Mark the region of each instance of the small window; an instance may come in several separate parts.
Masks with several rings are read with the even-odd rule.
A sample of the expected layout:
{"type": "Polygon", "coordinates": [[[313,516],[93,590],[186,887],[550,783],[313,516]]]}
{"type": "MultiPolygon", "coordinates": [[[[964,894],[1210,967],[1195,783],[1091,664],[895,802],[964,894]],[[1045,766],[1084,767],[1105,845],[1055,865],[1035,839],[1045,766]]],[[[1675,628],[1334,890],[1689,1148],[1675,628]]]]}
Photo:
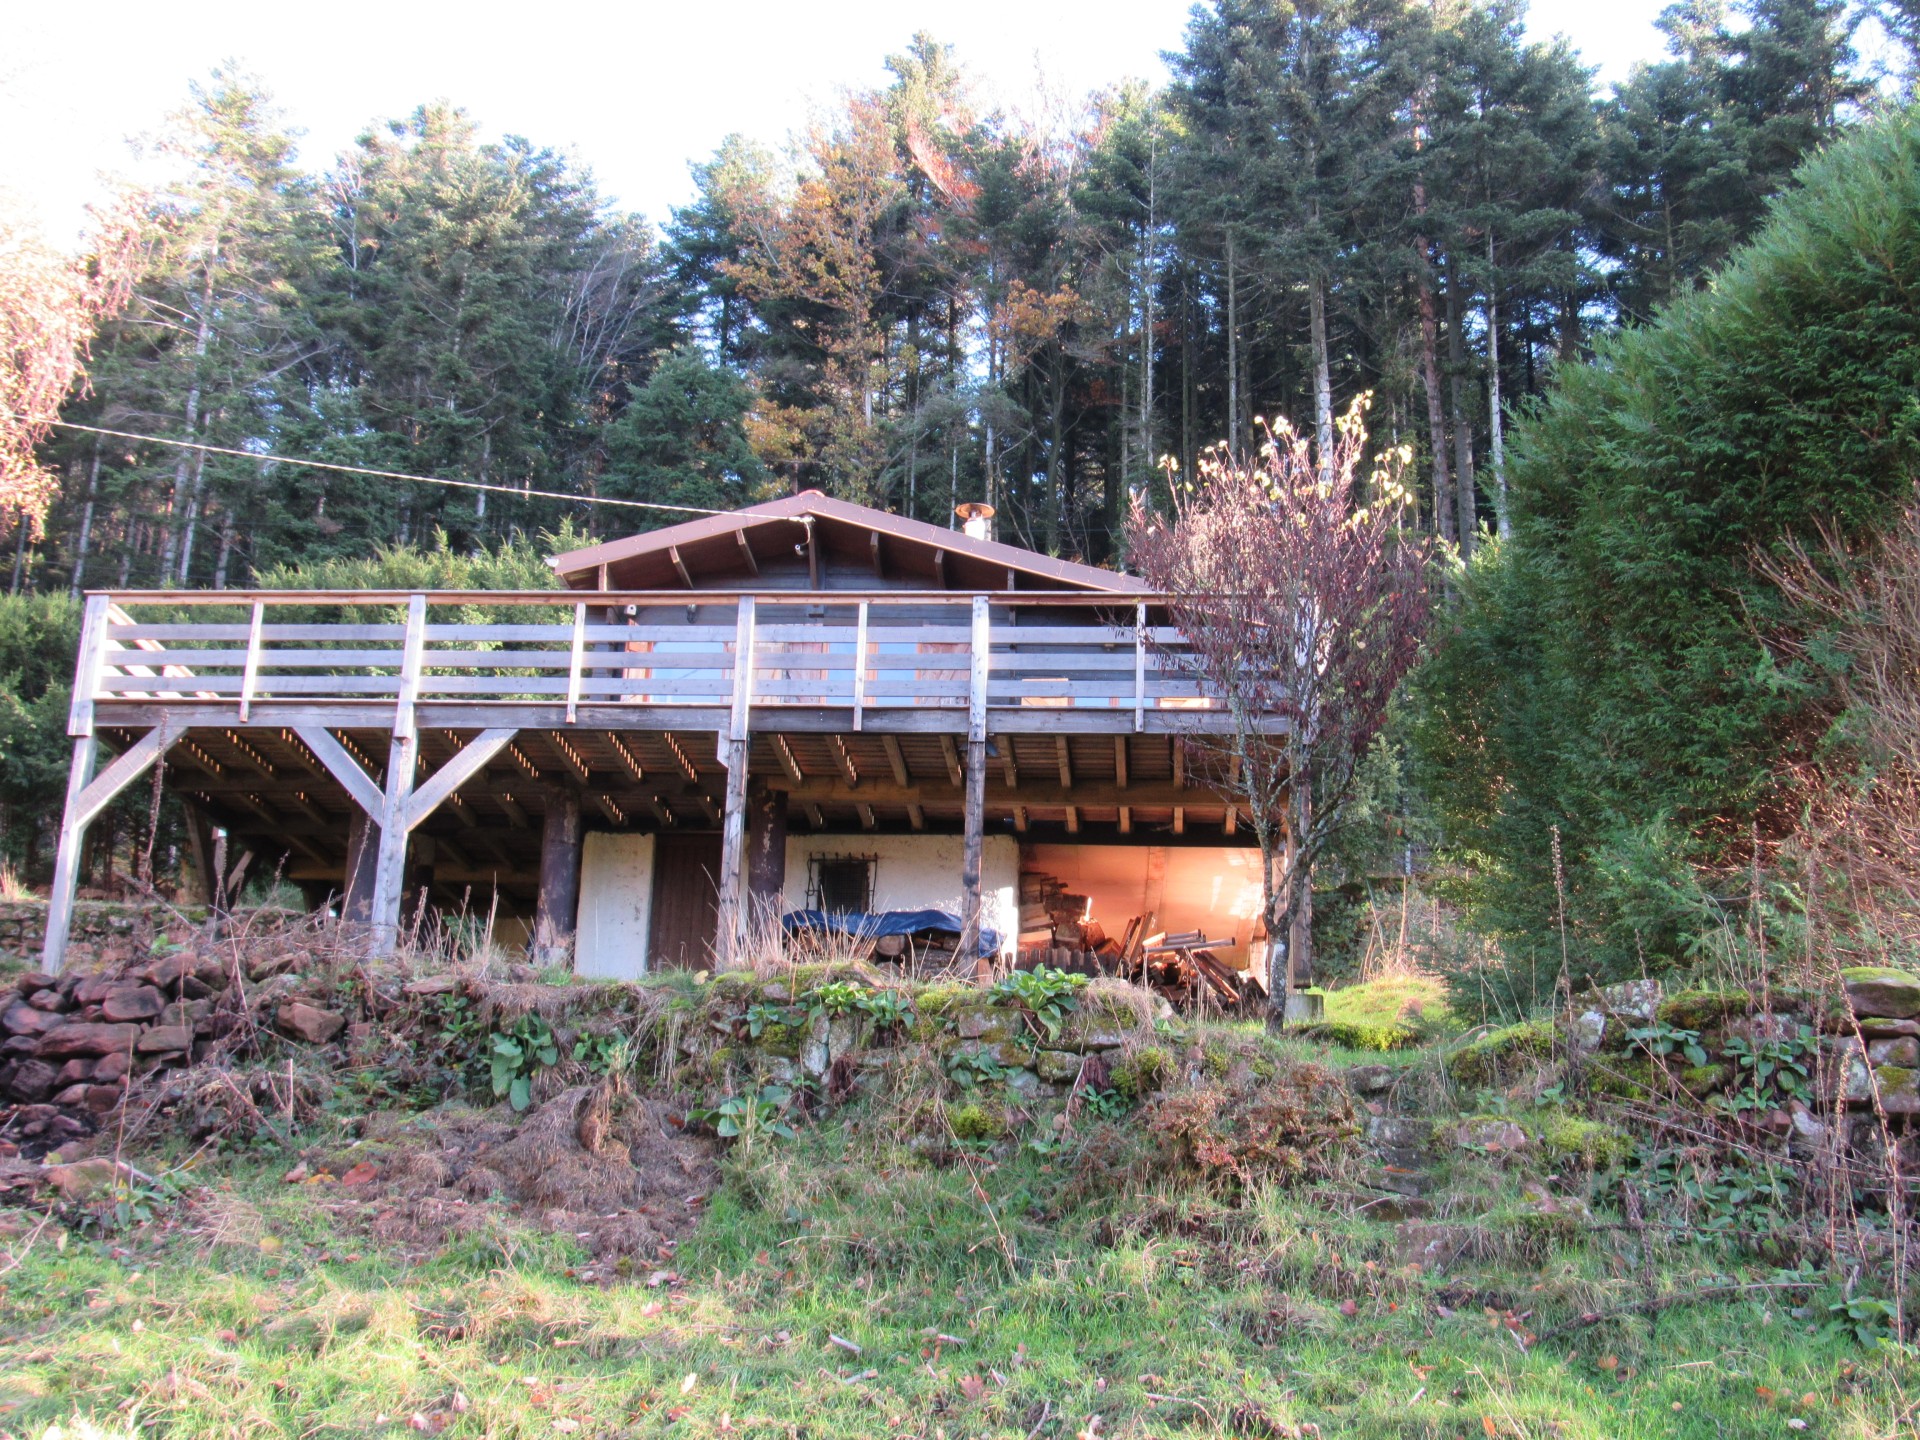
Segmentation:
{"type": "Polygon", "coordinates": [[[826,913],[869,913],[872,905],[874,857],[842,856],[823,856],[812,859],[809,892],[809,907],[826,913]]]}

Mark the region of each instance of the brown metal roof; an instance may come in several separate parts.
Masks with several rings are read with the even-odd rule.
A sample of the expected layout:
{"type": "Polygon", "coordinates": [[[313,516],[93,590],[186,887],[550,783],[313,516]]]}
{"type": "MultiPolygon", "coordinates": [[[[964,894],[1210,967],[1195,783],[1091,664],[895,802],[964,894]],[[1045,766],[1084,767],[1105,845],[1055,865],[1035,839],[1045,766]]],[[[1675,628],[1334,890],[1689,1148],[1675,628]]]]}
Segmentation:
{"type": "Polygon", "coordinates": [[[1050,589],[1130,592],[1138,588],[1137,580],[1122,573],[1042,555],[1018,546],[970,537],[961,532],[808,491],[800,494],[555,556],[550,562],[568,589],[599,589],[604,566],[607,588],[637,590],[728,582],[749,589],[761,566],[806,554],[810,540],[819,560],[839,571],[853,565],[867,581],[914,580],[932,588],[963,590],[1050,589]]]}

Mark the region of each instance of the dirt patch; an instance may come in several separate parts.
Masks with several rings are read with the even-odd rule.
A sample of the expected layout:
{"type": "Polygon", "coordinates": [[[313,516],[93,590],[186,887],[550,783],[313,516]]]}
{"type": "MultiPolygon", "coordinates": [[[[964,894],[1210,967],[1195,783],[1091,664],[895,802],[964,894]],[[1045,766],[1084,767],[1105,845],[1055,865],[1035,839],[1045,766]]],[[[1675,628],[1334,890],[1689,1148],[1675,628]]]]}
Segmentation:
{"type": "Polygon", "coordinates": [[[577,1238],[593,1256],[578,1278],[607,1281],[671,1270],[674,1248],[698,1220],[719,1179],[716,1142],[686,1134],[671,1123],[665,1103],[621,1093],[605,1083],[570,1087],[518,1120],[504,1106],[482,1111],[456,1105],[414,1116],[373,1117],[362,1145],[306,1156],[304,1181],[326,1183],[337,1215],[351,1220],[346,1204],[380,1243],[422,1260],[500,1223],[577,1238]]]}

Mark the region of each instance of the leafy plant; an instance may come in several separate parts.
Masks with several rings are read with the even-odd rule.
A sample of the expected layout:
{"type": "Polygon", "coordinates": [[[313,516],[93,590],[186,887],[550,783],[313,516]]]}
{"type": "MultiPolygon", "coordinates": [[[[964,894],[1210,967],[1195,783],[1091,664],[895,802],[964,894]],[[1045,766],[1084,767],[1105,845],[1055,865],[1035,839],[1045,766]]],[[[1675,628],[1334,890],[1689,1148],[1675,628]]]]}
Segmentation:
{"type": "Polygon", "coordinates": [[[1096,1120],[1108,1121],[1121,1119],[1132,1109],[1129,1098],[1116,1089],[1082,1091],[1080,1099],[1083,1113],[1096,1120]]]}
{"type": "Polygon", "coordinates": [[[820,1015],[836,1017],[858,1012],[864,1008],[864,1002],[869,993],[864,987],[852,983],[835,981],[822,984],[801,997],[809,1018],[820,1015]]]}
{"type": "Polygon", "coordinates": [[[1004,1079],[1008,1072],[988,1051],[957,1051],[948,1058],[946,1065],[948,1075],[964,1089],[972,1089],[983,1083],[989,1083],[1004,1079]]]}
{"type": "Polygon", "coordinates": [[[755,1093],[731,1095],[710,1111],[701,1112],[695,1117],[711,1124],[720,1138],[736,1140],[749,1147],[756,1138],[769,1134],[790,1140],[796,1133],[784,1118],[793,1095],[789,1087],[768,1084],[755,1093]]]}
{"type": "Polygon", "coordinates": [[[903,992],[891,990],[866,991],[856,1003],[858,1009],[870,1018],[879,1031],[903,1029],[912,1023],[915,1017],[911,1000],[903,992]]]}
{"type": "Polygon", "coordinates": [[[579,1035],[571,1049],[571,1058],[595,1073],[603,1075],[618,1073],[630,1068],[634,1046],[628,1037],[613,1033],[590,1033],[579,1035]]]}
{"type": "Polygon", "coordinates": [[[1871,1348],[1893,1338],[1893,1325],[1897,1315],[1895,1308],[1886,1301],[1864,1296],[1852,1296],[1828,1305],[1829,1332],[1849,1334],[1862,1346],[1871,1348]]]}
{"type": "Polygon", "coordinates": [[[1628,1040],[1641,1046],[1650,1054],[1660,1058],[1666,1058],[1676,1053],[1683,1053],[1690,1064],[1697,1066],[1707,1066],[1710,1057],[1697,1030],[1677,1027],[1656,1019],[1651,1025],[1628,1030],[1628,1040]]]}
{"type": "Polygon", "coordinates": [[[539,1068],[557,1063],[559,1056],[558,1044],[548,1023],[536,1014],[519,1017],[507,1030],[494,1032],[489,1052],[492,1090],[495,1097],[505,1097],[515,1111],[525,1111],[531,1105],[531,1079],[539,1068]]]}
{"type": "Polygon", "coordinates": [[[1049,1041],[1057,1039],[1068,1016],[1078,1008],[1078,996],[1088,983],[1087,977],[1040,965],[1031,971],[1016,971],[996,983],[988,994],[994,1002],[1024,1010],[1045,1034],[1049,1041]]]}
{"type": "Polygon", "coordinates": [[[1780,1108],[1786,1102],[1808,1094],[1811,1084],[1811,1070],[1818,1039],[1810,1025],[1801,1024],[1792,1033],[1771,1038],[1730,1036],[1721,1049],[1739,1067],[1740,1077],[1727,1091],[1714,1097],[1714,1103],[1734,1113],[1780,1108]]]}
{"type": "Polygon", "coordinates": [[[792,1025],[806,1013],[802,1008],[794,1005],[761,1001],[754,1004],[747,1009],[744,1016],[749,1038],[760,1039],[769,1027],[776,1025],[792,1025]]]}

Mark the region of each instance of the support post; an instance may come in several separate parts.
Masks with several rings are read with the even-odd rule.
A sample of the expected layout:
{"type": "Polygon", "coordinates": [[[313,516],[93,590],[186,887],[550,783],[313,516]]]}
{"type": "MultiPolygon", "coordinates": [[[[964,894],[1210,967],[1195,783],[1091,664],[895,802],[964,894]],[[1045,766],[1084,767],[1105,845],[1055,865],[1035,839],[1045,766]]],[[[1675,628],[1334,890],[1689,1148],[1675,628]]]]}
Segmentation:
{"type": "Polygon", "coordinates": [[[532,941],[532,962],[539,966],[560,965],[570,961],[576,932],[583,842],[580,795],[572,786],[557,787],[547,798],[542,837],[539,885],[532,941]]]}
{"type": "Polygon", "coordinates": [[[968,743],[964,780],[961,946],[972,948],[977,956],[976,975],[982,985],[991,982],[993,958],[979,952],[982,917],[982,866],[986,756],[986,704],[991,651],[990,613],[986,596],[976,595],[973,599],[971,638],[968,743]]]}
{"type": "Polygon", "coordinates": [[[97,775],[98,741],[92,732],[75,737],[66,801],[60,829],[43,946],[43,970],[58,974],[64,960],[88,827],[126,786],[157,762],[184,729],[178,722],[170,721],[151,730],[97,775]]]}
{"type": "Polygon", "coordinates": [[[742,963],[744,932],[741,900],[746,823],[746,785],[749,760],[749,726],[754,666],[755,597],[746,595],[739,598],[734,655],[733,699],[728,732],[720,751],[727,770],[717,910],[716,967],[731,970],[742,963]]]}
{"type": "Polygon", "coordinates": [[[415,712],[422,662],[426,613],[424,596],[409,596],[405,645],[392,736],[390,744],[380,819],[381,833],[371,905],[371,953],[377,957],[390,954],[397,947],[404,896],[406,855],[410,830],[408,822],[418,758],[418,740],[415,712]]]}
{"type": "Polygon", "coordinates": [[[748,927],[751,934],[758,927],[777,927],[782,907],[785,882],[787,825],[787,796],[761,782],[751,786],[749,792],[749,829],[747,867],[748,927]]]}
{"type": "Polygon", "coordinates": [[[365,924],[371,919],[380,834],[377,819],[362,810],[351,817],[349,824],[348,845],[341,904],[341,918],[348,923],[365,924]]]}

